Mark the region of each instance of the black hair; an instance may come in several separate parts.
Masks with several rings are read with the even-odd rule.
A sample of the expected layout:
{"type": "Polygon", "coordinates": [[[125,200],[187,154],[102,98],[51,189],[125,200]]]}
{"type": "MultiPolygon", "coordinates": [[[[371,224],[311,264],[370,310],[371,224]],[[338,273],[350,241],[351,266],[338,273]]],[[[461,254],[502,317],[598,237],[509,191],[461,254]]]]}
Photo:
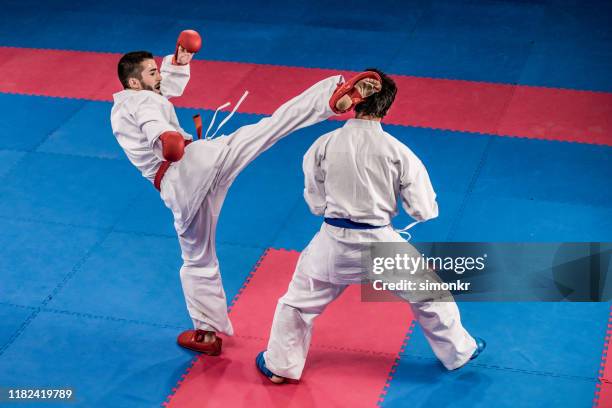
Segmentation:
{"type": "Polygon", "coordinates": [[[123,55],[119,61],[118,66],[118,77],[125,90],[129,88],[129,78],[133,78],[142,79],[142,69],[141,64],[144,60],[153,59],[152,53],[145,51],[134,51],[123,55]]]}
{"type": "Polygon", "coordinates": [[[370,96],[360,103],[356,105],[354,109],[357,114],[364,114],[377,117],[382,118],[386,115],[394,100],[397,92],[397,87],[394,81],[388,76],[381,71],[375,68],[368,68],[364,71],[372,71],[377,73],[380,75],[382,82],[382,90],[370,96]]]}

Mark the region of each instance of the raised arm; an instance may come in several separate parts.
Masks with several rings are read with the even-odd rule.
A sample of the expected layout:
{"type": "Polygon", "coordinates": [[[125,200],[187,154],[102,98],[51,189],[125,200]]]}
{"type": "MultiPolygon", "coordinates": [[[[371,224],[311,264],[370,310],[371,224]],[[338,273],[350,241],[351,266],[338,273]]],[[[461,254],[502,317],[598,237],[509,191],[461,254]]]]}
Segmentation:
{"type": "Polygon", "coordinates": [[[182,95],[190,77],[190,62],[194,54],[200,50],[201,46],[201,38],[198,33],[192,30],[185,30],[179,35],[176,46],[175,53],[167,56],[163,59],[160,72],[162,77],[161,84],[161,94],[167,98],[177,97],[182,95]]]}
{"type": "Polygon", "coordinates": [[[435,193],[426,169],[423,164],[412,152],[408,151],[404,156],[401,163],[400,190],[402,205],[405,211],[413,218],[418,221],[425,221],[434,218],[438,216],[438,207],[435,193]]]}

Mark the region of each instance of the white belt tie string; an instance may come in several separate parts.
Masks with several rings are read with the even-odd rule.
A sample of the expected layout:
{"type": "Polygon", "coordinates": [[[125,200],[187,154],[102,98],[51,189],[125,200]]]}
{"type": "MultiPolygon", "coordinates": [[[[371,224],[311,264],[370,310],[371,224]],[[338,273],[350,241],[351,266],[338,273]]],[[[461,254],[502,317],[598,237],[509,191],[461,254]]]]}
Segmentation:
{"type": "Polygon", "coordinates": [[[401,229],[395,229],[395,231],[401,235],[404,235],[406,240],[406,241],[410,241],[412,237],[410,233],[407,231],[410,229],[420,222],[421,221],[414,221],[405,227],[401,229]]]}
{"type": "Polygon", "coordinates": [[[218,107],[215,111],[205,134],[204,139],[209,140],[215,137],[215,136],[222,126],[228,122],[230,118],[231,118],[248,95],[250,91],[246,90],[242,96],[236,104],[230,113],[217,127],[213,134],[209,138],[208,135],[214,124],[217,114],[219,111],[231,105],[232,103],[228,102],[218,107]]]}

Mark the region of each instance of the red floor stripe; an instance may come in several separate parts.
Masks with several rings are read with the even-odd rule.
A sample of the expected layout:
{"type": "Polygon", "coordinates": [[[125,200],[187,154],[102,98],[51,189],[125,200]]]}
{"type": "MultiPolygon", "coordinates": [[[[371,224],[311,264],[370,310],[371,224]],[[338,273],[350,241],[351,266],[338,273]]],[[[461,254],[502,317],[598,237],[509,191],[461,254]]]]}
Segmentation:
{"type": "MultiPolygon", "coordinates": [[[[391,124],[500,135],[608,145],[612,145],[612,93],[520,86],[468,81],[437,79],[395,75],[399,89],[398,98],[385,121],[391,124]]],[[[120,54],[0,47],[0,92],[109,101],[113,92],[120,89],[116,74],[116,64],[120,54]]],[[[192,80],[185,94],[174,102],[176,106],[213,109],[229,100],[235,102],[246,88],[252,93],[239,111],[248,113],[269,114],[283,102],[325,76],[340,73],[351,75],[348,71],[213,61],[195,61],[192,65],[192,80]]]]}
{"type": "Polygon", "coordinates": [[[612,357],[609,353],[612,346],[612,306],[611,308],[610,317],[609,317],[606,336],[604,342],[604,349],[602,355],[602,359],[601,368],[599,372],[599,382],[596,389],[594,402],[593,406],[597,408],[612,408],[612,357]]]}
{"type": "Polygon", "coordinates": [[[231,311],[231,316],[237,336],[224,340],[224,353],[220,358],[205,357],[198,359],[181,381],[178,388],[165,405],[172,407],[251,407],[256,406],[289,407],[321,406],[332,407],[375,407],[382,393],[386,392],[388,377],[394,366],[412,319],[410,309],[405,303],[361,303],[359,286],[350,287],[317,321],[308,363],[300,383],[275,386],[259,374],[253,363],[257,353],[265,348],[277,300],[285,292],[299,255],[296,251],[269,250],[239,296],[231,311]]]}

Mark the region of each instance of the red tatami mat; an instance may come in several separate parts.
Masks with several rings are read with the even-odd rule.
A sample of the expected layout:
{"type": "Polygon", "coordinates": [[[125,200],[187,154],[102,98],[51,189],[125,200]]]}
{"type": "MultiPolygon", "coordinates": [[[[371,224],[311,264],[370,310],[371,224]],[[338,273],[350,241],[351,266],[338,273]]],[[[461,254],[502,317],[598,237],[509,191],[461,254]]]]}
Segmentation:
{"type": "MultiPolygon", "coordinates": [[[[423,127],[509,136],[612,145],[612,93],[596,92],[467,81],[393,75],[399,89],[397,100],[384,121],[389,124],[423,127]]],[[[119,91],[121,87],[116,77],[116,66],[120,54],[4,47],[0,47],[0,92],[107,101],[112,100],[112,93],[119,91]]],[[[245,113],[270,114],[281,104],[321,79],[334,74],[354,75],[354,72],[246,63],[197,60],[192,63],[192,78],[183,96],[172,101],[178,107],[213,109],[228,101],[235,103],[246,89],[251,93],[239,110],[245,113]]]]}
{"type": "Polygon", "coordinates": [[[277,300],[285,292],[300,253],[281,250],[269,250],[238,296],[230,312],[236,336],[224,339],[224,351],[221,357],[200,357],[194,364],[167,403],[171,407],[250,407],[254,406],[301,407],[319,405],[329,407],[375,407],[408,332],[412,319],[410,308],[405,303],[361,303],[359,286],[352,286],[316,321],[311,351],[302,379],[299,383],[276,386],[259,374],[254,363],[257,353],[265,349],[277,300]]]}
{"type": "Polygon", "coordinates": [[[594,407],[601,408],[612,408],[612,356],[609,354],[612,346],[612,306],[609,318],[602,356],[601,368],[599,372],[599,381],[596,389],[594,403],[594,407]]]}

